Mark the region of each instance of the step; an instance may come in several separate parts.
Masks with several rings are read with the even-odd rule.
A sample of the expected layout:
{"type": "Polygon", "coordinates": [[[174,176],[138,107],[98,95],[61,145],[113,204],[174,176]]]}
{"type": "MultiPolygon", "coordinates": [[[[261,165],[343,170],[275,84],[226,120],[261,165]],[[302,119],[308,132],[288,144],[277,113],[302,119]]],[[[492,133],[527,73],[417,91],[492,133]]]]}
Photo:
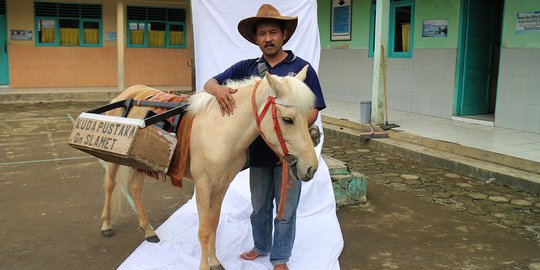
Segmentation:
{"type": "MultiPolygon", "coordinates": [[[[528,166],[535,166],[524,161],[525,165],[520,166],[516,166],[514,158],[491,152],[459,145],[450,146],[451,143],[436,140],[419,138],[419,136],[409,135],[402,131],[396,136],[396,132],[390,131],[389,138],[377,139],[370,139],[367,142],[370,146],[378,150],[390,152],[399,156],[428,164],[463,175],[487,181],[490,180],[498,184],[504,185],[518,190],[522,190],[537,194],[540,194],[540,174],[535,172],[537,168],[531,168],[528,166]],[[503,164],[505,162],[510,162],[511,166],[503,164]],[[520,169],[515,167],[527,168],[527,170],[520,169]]],[[[326,134],[340,138],[357,141],[366,141],[361,138],[361,134],[365,132],[354,126],[342,126],[336,125],[326,122],[323,127],[326,134]]]]}
{"type": "Polygon", "coordinates": [[[349,170],[347,163],[325,155],[322,156],[329,169],[333,188],[337,207],[338,206],[352,205],[363,204],[367,202],[367,181],[365,176],[359,173],[349,170]]]}
{"type": "Polygon", "coordinates": [[[405,142],[411,143],[441,150],[448,152],[453,153],[472,158],[506,166],[538,174],[540,173],[540,162],[533,161],[485,150],[462,145],[456,143],[443,141],[435,139],[429,138],[414,134],[397,130],[391,130],[388,134],[390,138],[405,142]]]}
{"type": "Polygon", "coordinates": [[[322,155],[323,158],[329,170],[331,176],[336,175],[345,175],[350,173],[349,167],[348,167],[347,163],[341,161],[326,155],[322,155]]]}
{"type": "MultiPolygon", "coordinates": [[[[453,153],[506,166],[533,173],[540,174],[540,162],[525,159],[503,154],[445,141],[425,137],[400,130],[394,129],[387,131],[387,136],[394,139],[420,145],[453,153]]],[[[344,119],[338,119],[324,115],[321,120],[326,124],[332,125],[333,129],[340,130],[352,135],[347,137],[356,140],[362,140],[362,135],[370,131],[370,125],[351,121],[344,119]]],[[[377,127],[375,131],[383,131],[377,127]]]]}

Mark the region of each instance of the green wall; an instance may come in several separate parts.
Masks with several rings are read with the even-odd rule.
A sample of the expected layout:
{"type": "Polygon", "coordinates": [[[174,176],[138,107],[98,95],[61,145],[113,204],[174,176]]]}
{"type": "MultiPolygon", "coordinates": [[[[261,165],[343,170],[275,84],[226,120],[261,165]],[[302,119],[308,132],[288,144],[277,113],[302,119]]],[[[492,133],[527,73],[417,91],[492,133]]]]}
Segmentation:
{"type": "MultiPolygon", "coordinates": [[[[459,28],[460,18],[461,0],[415,0],[415,7],[414,30],[414,48],[457,48],[458,44],[459,28]],[[423,21],[431,19],[448,19],[448,37],[422,37],[422,27],[423,21]]],[[[350,48],[357,48],[367,49],[369,44],[369,34],[370,12],[371,5],[369,0],[353,0],[352,13],[352,41],[330,41],[330,22],[331,0],[317,0],[318,6],[318,15],[320,36],[322,49],[327,49],[346,45],[350,48]]],[[[540,48],[540,33],[522,34],[516,34],[515,30],[517,13],[522,12],[540,11],[540,0],[504,0],[503,35],[503,48],[540,48]]]]}
{"type": "Polygon", "coordinates": [[[348,44],[349,48],[363,48],[367,49],[369,44],[369,34],[370,12],[370,0],[352,0],[352,26],[351,41],[330,41],[330,30],[331,22],[330,18],[331,10],[331,0],[317,0],[318,8],[318,16],[321,45],[321,49],[328,49],[330,48],[348,44]]]}
{"type": "Polygon", "coordinates": [[[457,48],[458,43],[459,25],[459,20],[461,1],[459,0],[451,0],[443,1],[439,0],[435,1],[431,0],[415,0],[415,7],[414,30],[414,48],[457,48]],[[448,19],[448,37],[422,37],[423,20],[429,20],[432,19],[448,19]]]}
{"type": "MultiPolygon", "coordinates": [[[[460,0],[439,0],[435,1],[431,0],[415,0],[415,15],[414,48],[457,48],[459,27],[460,0]],[[449,24],[448,37],[430,38],[422,38],[422,21],[428,19],[448,19],[449,24]]],[[[371,0],[352,0],[352,41],[330,41],[330,28],[331,0],[318,0],[318,15],[321,44],[321,48],[324,49],[346,45],[350,48],[358,48],[367,49],[369,46],[369,36],[371,0]]]]}
{"type": "Polygon", "coordinates": [[[503,30],[502,43],[503,48],[540,48],[540,33],[516,34],[516,20],[518,12],[529,12],[540,11],[540,0],[504,0],[503,30]]]}

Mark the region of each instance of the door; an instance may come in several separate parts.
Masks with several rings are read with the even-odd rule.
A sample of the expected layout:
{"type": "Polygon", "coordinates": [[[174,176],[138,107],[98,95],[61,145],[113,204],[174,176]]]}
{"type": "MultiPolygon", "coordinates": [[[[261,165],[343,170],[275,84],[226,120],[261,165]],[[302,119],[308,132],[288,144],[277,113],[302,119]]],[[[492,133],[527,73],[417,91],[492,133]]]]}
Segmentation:
{"type": "Polygon", "coordinates": [[[493,52],[498,53],[500,52],[493,49],[497,47],[499,6],[498,1],[488,0],[464,0],[463,5],[463,11],[460,56],[461,60],[460,62],[461,66],[458,84],[456,114],[461,115],[488,114],[490,111],[490,94],[492,95],[490,86],[493,76],[497,73],[493,70],[497,68],[494,62],[493,52]]]}
{"type": "Polygon", "coordinates": [[[7,40],[6,21],[5,16],[0,15],[0,85],[4,85],[9,84],[8,59],[7,54],[7,40]]]}

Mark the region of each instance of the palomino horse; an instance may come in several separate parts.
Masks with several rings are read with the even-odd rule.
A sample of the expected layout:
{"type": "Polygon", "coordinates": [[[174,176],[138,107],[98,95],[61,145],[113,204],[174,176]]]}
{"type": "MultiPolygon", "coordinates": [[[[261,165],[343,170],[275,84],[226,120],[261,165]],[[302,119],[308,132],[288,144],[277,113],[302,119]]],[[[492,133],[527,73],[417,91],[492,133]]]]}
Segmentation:
{"type": "MultiPolygon", "coordinates": [[[[224,269],[217,257],[215,248],[216,234],[223,198],[232,180],[245,164],[247,159],[246,150],[259,134],[264,137],[268,145],[289,165],[290,173],[294,178],[305,181],[312,179],[318,166],[318,162],[313,143],[308,132],[307,117],[314,104],[314,93],[302,82],[306,75],[307,65],[297,76],[275,77],[267,74],[262,80],[255,78],[240,82],[230,82],[228,86],[239,90],[234,95],[237,104],[234,114],[229,117],[222,117],[219,106],[214,97],[205,92],[197,93],[189,98],[189,109],[187,114],[193,116],[193,120],[189,148],[189,157],[184,177],[194,181],[199,222],[198,236],[201,248],[200,269],[224,269]]],[[[145,174],[135,169],[130,184],[130,191],[134,200],[140,229],[144,231],[146,240],[158,243],[159,239],[148,221],[142,202],[142,190],[145,174]]],[[[111,195],[116,185],[115,180],[119,165],[110,163],[104,179],[105,203],[102,215],[102,235],[113,236],[110,218],[111,195]]],[[[143,86],[133,86],[122,92],[113,102],[129,98],[138,99],[161,91],[143,86]]],[[[130,113],[129,117],[141,117],[144,113],[130,113]]],[[[114,114],[119,115],[122,109],[117,109],[114,114]]],[[[135,107],[131,110],[149,110],[135,107]]]]}

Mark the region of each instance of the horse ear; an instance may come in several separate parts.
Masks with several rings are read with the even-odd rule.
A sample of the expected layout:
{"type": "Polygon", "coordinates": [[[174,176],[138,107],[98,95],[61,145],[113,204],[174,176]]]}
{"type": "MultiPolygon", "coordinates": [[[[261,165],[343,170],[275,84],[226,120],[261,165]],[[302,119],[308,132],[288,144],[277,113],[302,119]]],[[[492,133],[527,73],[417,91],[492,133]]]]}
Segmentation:
{"type": "Polygon", "coordinates": [[[305,65],[304,68],[294,77],[301,81],[304,81],[306,77],[307,72],[309,65],[305,65]]]}
{"type": "Polygon", "coordinates": [[[284,90],[283,84],[276,78],[268,73],[268,71],[265,75],[265,76],[268,81],[271,88],[276,94],[276,96],[283,92],[284,90]]]}

